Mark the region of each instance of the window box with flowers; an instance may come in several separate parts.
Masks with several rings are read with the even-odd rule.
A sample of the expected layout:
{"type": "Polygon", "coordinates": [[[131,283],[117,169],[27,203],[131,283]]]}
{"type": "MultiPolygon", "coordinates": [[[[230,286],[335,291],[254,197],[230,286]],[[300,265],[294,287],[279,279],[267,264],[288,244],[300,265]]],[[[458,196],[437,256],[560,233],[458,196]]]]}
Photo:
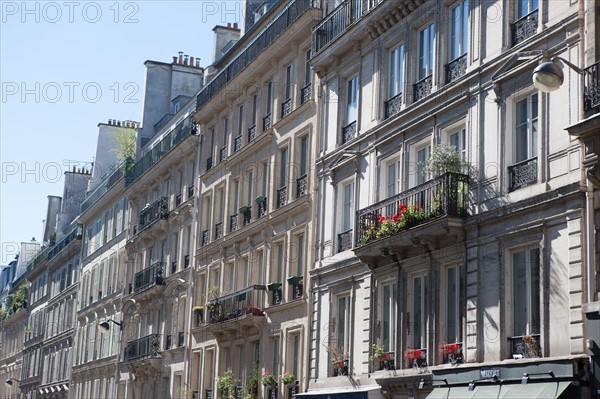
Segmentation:
{"type": "Polygon", "coordinates": [[[268,387],[273,387],[277,386],[277,382],[275,377],[273,375],[268,372],[264,372],[262,375],[261,380],[262,385],[268,387]]]}
{"type": "Polygon", "coordinates": [[[281,381],[284,385],[288,385],[293,384],[296,382],[296,378],[294,374],[287,372],[285,372],[281,377],[281,381]]]}
{"type": "Polygon", "coordinates": [[[440,355],[442,356],[445,363],[458,364],[463,362],[462,343],[452,343],[450,344],[444,344],[440,345],[440,355]]]}
{"type": "Polygon", "coordinates": [[[427,368],[427,349],[406,349],[404,356],[408,363],[408,367],[412,367],[415,369],[427,368]]]}
{"type": "Polygon", "coordinates": [[[395,235],[400,231],[417,225],[427,220],[430,216],[418,205],[412,206],[408,206],[404,204],[400,204],[394,214],[390,216],[383,216],[379,213],[375,213],[372,220],[363,220],[364,224],[362,229],[363,233],[360,238],[358,244],[360,246],[364,245],[373,240],[395,235]]]}

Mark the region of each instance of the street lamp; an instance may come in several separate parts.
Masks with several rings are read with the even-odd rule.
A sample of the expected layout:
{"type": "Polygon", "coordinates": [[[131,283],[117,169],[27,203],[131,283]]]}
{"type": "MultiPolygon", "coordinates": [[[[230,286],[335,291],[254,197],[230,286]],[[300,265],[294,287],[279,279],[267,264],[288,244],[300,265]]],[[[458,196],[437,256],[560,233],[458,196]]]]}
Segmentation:
{"type": "Polygon", "coordinates": [[[582,76],[583,72],[581,69],[565,59],[561,57],[554,57],[551,61],[542,63],[536,67],[533,73],[533,84],[540,91],[548,93],[556,90],[561,86],[564,81],[564,74],[561,67],[556,61],[560,61],[582,76]]]}
{"type": "Polygon", "coordinates": [[[109,322],[111,322],[120,327],[120,330],[122,330],[122,323],[117,322],[111,319],[108,319],[103,322],[99,324],[100,330],[103,333],[107,332],[110,330],[110,326],[109,322]]]}
{"type": "Polygon", "coordinates": [[[22,381],[15,378],[10,378],[5,381],[5,383],[7,386],[11,386],[13,385],[13,381],[20,382],[22,381]]]}

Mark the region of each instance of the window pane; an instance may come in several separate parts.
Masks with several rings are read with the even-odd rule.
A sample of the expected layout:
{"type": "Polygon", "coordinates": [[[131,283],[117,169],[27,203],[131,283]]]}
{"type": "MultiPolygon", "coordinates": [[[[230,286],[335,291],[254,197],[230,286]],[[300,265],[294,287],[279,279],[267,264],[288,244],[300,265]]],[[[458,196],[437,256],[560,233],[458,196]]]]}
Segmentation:
{"type": "Polygon", "coordinates": [[[523,251],[513,254],[513,332],[514,336],[519,336],[527,334],[527,315],[528,311],[527,300],[527,283],[526,260],[526,252],[523,251]]]}
{"type": "Polygon", "coordinates": [[[395,161],[391,161],[387,166],[387,197],[389,197],[396,194],[397,192],[396,184],[397,180],[397,162],[395,161]]]}
{"type": "Polygon", "coordinates": [[[414,295],[413,304],[413,317],[414,335],[414,339],[413,344],[415,348],[421,348],[422,336],[422,323],[423,317],[421,305],[422,299],[422,277],[418,277],[413,280],[413,297],[414,295]]]}
{"type": "Polygon", "coordinates": [[[453,343],[458,341],[458,329],[460,328],[460,324],[458,314],[458,268],[455,267],[448,269],[447,280],[447,327],[446,325],[447,335],[446,339],[448,343],[453,343]]]}
{"type": "Polygon", "coordinates": [[[539,248],[530,250],[530,260],[529,258],[531,281],[530,287],[531,297],[531,310],[530,323],[528,334],[540,333],[540,291],[539,260],[539,248]]]}
{"type": "Polygon", "coordinates": [[[346,231],[350,230],[350,226],[352,207],[353,186],[351,183],[344,186],[343,208],[342,227],[342,231],[346,231]]]}

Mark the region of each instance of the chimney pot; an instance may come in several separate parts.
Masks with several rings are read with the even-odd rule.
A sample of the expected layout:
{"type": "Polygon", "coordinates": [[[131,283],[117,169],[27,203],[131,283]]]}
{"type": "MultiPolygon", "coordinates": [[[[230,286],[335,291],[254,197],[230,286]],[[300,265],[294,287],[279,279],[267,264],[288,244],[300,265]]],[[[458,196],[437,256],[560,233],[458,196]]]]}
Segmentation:
{"type": "Polygon", "coordinates": [[[231,28],[231,24],[229,21],[227,24],[227,28],[231,28]]]}
{"type": "Polygon", "coordinates": [[[234,29],[238,29],[238,24],[236,21],[233,25],[234,29]]]}
{"type": "Polygon", "coordinates": [[[200,58],[196,58],[196,66],[199,67],[200,67],[200,58]]]}
{"type": "Polygon", "coordinates": [[[73,172],[76,172],[76,167],[74,164],[73,168],[73,172]]]}
{"type": "Polygon", "coordinates": [[[180,51],[179,53],[178,62],[180,64],[184,63],[183,62],[183,52],[180,51]]]}
{"type": "Polygon", "coordinates": [[[195,62],[194,61],[194,57],[192,56],[191,55],[189,65],[192,66],[194,66],[195,62]]]}
{"type": "Polygon", "coordinates": [[[176,64],[177,62],[177,56],[173,56],[173,64],[176,64]]]}
{"type": "Polygon", "coordinates": [[[189,55],[185,54],[187,55],[184,55],[184,65],[188,65],[189,55]]]}

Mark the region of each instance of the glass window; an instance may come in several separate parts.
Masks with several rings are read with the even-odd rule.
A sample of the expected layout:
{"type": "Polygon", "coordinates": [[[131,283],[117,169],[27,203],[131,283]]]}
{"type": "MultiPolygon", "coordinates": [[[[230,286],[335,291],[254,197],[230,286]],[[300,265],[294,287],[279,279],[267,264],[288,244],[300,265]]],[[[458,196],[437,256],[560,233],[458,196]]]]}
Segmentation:
{"type": "Polygon", "coordinates": [[[308,152],[308,136],[304,136],[301,140],[300,166],[300,176],[303,176],[307,174],[308,152]]]}
{"type": "Polygon", "coordinates": [[[267,86],[267,90],[266,103],[265,105],[266,111],[265,115],[270,115],[272,110],[272,82],[269,82],[267,86]]]}
{"type": "Polygon", "coordinates": [[[279,349],[280,351],[279,344],[280,342],[279,337],[274,337],[273,340],[272,364],[272,374],[276,377],[276,379],[279,374],[279,349]]]}
{"type": "Polygon", "coordinates": [[[287,184],[288,170],[288,148],[283,148],[281,151],[280,177],[280,188],[284,188],[287,184]]]}
{"type": "Polygon", "coordinates": [[[286,69],[285,82],[285,100],[287,100],[291,98],[292,84],[292,80],[293,76],[292,75],[293,71],[293,67],[292,65],[288,65],[286,69]]]}
{"type": "Polygon", "coordinates": [[[305,80],[304,84],[307,85],[311,83],[311,69],[310,65],[311,53],[311,49],[310,49],[306,51],[305,64],[305,80]]]}
{"type": "Polygon", "coordinates": [[[402,93],[403,89],[404,79],[404,45],[399,45],[390,52],[390,59],[389,86],[389,93],[388,98],[392,98],[402,93]]]}
{"type": "Polygon", "coordinates": [[[428,174],[424,167],[430,154],[431,148],[430,146],[427,146],[417,150],[417,163],[416,167],[417,171],[417,179],[416,183],[417,185],[425,183],[428,179],[428,174]]]}
{"type": "Polygon", "coordinates": [[[397,287],[395,283],[392,283],[383,285],[380,296],[381,305],[380,326],[380,334],[381,343],[384,347],[386,352],[396,352],[396,332],[397,320],[396,322],[397,308],[396,302],[397,294],[397,287]]]}
{"type": "Polygon", "coordinates": [[[450,61],[454,60],[467,53],[468,37],[468,22],[469,4],[468,0],[461,0],[450,9],[450,61]]]}
{"type": "Polygon", "coordinates": [[[296,276],[302,276],[304,272],[304,235],[302,234],[298,236],[297,241],[297,259],[296,276]]]}
{"type": "Polygon", "coordinates": [[[418,60],[418,80],[422,80],[432,74],[433,64],[434,29],[434,24],[430,24],[420,31],[418,36],[419,40],[418,47],[419,45],[418,60]]]}
{"type": "Polygon", "coordinates": [[[358,107],[359,85],[359,78],[357,74],[347,82],[347,93],[346,116],[346,126],[357,120],[358,107]]]}
{"type": "Polygon", "coordinates": [[[412,282],[412,316],[413,336],[413,348],[426,348],[427,306],[428,289],[427,284],[427,278],[424,274],[420,276],[413,277],[412,282]]]}
{"type": "Polygon", "coordinates": [[[461,327],[459,302],[460,294],[460,267],[452,267],[447,270],[446,291],[446,335],[445,339],[447,343],[451,343],[460,342],[461,338],[461,327]]]}
{"type": "Polygon", "coordinates": [[[518,19],[525,16],[530,13],[538,9],[538,0],[517,0],[516,8],[517,12],[517,19],[518,19]]]}
{"type": "Polygon", "coordinates": [[[538,94],[536,93],[516,103],[516,133],[515,142],[516,140],[515,151],[516,157],[515,162],[518,163],[533,158],[537,156],[538,115],[538,94]]]}
{"type": "Polygon", "coordinates": [[[336,340],[335,346],[343,351],[343,353],[347,353],[349,348],[350,317],[350,298],[347,294],[342,296],[338,296],[337,301],[337,310],[336,314],[337,320],[334,321],[336,340]]]}
{"type": "Polygon", "coordinates": [[[534,248],[513,253],[512,257],[513,269],[512,268],[513,304],[512,308],[513,314],[513,332],[514,336],[520,336],[540,333],[540,313],[539,260],[539,248],[534,248]]]}
{"type": "Polygon", "coordinates": [[[342,223],[341,228],[342,232],[346,232],[352,228],[353,197],[354,193],[353,187],[354,183],[352,182],[343,185],[342,196],[343,194],[342,209],[342,223]]]}
{"type": "Polygon", "coordinates": [[[241,136],[242,134],[243,120],[244,110],[244,106],[242,105],[239,106],[238,123],[238,136],[241,136]]]}

